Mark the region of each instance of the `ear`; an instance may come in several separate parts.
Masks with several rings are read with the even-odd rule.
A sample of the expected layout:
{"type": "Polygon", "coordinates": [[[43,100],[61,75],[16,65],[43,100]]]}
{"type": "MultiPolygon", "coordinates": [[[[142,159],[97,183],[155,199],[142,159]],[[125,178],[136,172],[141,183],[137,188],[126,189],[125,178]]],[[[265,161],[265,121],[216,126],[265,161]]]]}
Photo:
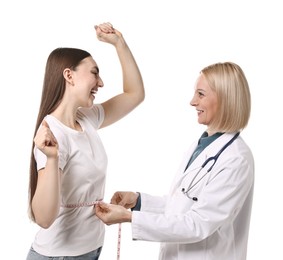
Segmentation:
{"type": "Polygon", "coordinates": [[[64,68],[63,75],[66,81],[67,82],[72,85],[74,85],[72,73],[72,70],[68,68],[66,68],[65,70],[64,68]]]}

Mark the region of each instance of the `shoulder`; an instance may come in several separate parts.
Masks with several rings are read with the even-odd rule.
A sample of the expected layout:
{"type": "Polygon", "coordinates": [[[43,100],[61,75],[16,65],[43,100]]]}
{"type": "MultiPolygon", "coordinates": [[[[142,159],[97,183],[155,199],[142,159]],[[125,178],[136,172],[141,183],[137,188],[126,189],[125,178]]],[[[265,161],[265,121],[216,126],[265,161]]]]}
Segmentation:
{"type": "Polygon", "coordinates": [[[57,139],[57,136],[65,136],[65,129],[63,124],[57,119],[51,115],[48,115],[43,119],[47,122],[50,129],[57,139]]]}
{"type": "Polygon", "coordinates": [[[213,142],[207,153],[207,157],[219,155],[219,160],[218,165],[229,165],[234,167],[237,165],[238,169],[245,167],[252,168],[254,167],[254,159],[253,154],[250,148],[241,136],[241,135],[237,136],[234,140],[233,139],[236,133],[225,133],[213,142]]]}
{"type": "Polygon", "coordinates": [[[70,143],[69,139],[70,137],[69,133],[69,129],[65,126],[57,119],[51,115],[47,115],[44,120],[48,123],[49,127],[56,139],[59,145],[59,159],[60,157],[59,166],[62,170],[63,169],[69,156],[70,148],[70,143]]]}
{"type": "Polygon", "coordinates": [[[68,145],[68,132],[66,128],[59,120],[54,117],[50,115],[47,115],[44,120],[48,123],[49,127],[56,139],[59,144],[59,146],[60,148],[69,146],[68,145]]]}

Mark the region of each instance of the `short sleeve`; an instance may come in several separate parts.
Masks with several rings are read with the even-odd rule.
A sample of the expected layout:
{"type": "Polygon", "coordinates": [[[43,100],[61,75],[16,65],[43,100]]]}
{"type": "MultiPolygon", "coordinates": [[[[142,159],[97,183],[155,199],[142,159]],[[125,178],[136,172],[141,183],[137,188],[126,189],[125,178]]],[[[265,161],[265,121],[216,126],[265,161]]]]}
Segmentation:
{"type": "MultiPolygon", "coordinates": [[[[63,170],[67,162],[68,158],[68,151],[69,147],[68,142],[66,136],[62,131],[60,128],[55,127],[51,119],[47,117],[45,119],[47,122],[59,145],[59,167],[62,171],[63,170]]],[[[46,167],[47,158],[45,154],[40,150],[36,147],[34,147],[34,151],[33,151],[35,159],[37,166],[37,170],[39,170],[46,167]]]]}

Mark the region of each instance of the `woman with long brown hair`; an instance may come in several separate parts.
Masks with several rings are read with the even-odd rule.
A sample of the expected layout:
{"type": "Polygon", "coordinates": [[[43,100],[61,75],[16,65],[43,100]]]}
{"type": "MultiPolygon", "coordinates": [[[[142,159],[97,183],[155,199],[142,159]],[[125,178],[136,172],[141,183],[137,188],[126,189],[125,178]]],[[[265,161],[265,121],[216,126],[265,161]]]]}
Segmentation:
{"type": "Polygon", "coordinates": [[[26,260],[43,259],[62,259],[98,259],[103,245],[104,235],[104,224],[95,216],[94,209],[95,203],[104,198],[105,181],[107,165],[107,156],[98,133],[98,129],[108,126],[119,120],[130,112],[143,101],[145,96],[143,82],[139,69],[131,52],[121,33],[109,23],[104,23],[94,27],[99,40],[113,45],[116,49],[123,73],[123,92],[100,104],[94,104],[95,96],[103,84],[97,63],[87,51],[74,48],[58,48],[51,52],[47,60],[40,107],[36,124],[30,163],[29,210],[31,219],[41,227],[36,236],[26,260]]]}

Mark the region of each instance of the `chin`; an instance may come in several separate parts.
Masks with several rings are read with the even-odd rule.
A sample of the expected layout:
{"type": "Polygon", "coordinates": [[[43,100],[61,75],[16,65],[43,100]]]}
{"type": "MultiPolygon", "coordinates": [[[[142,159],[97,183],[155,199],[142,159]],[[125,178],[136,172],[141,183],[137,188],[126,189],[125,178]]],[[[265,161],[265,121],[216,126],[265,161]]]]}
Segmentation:
{"type": "Polygon", "coordinates": [[[91,108],[93,106],[93,102],[86,104],[79,107],[86,108],[91,108]]]}

